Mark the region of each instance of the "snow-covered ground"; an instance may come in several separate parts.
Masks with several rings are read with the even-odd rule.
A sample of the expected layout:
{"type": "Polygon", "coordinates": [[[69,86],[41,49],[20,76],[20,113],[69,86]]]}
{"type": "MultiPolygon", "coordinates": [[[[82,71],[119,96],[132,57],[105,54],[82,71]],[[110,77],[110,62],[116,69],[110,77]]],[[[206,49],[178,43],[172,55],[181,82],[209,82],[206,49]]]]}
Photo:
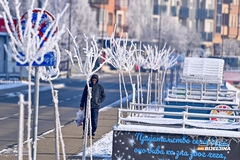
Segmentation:
{"type": "Polygon", "coordinates": [[[28,82],[24,81],[6,81],[0,80],[0,90],[13,88],[17,87],[26,86],[28,85],[28,82]]]}
{"type": "MultiPolygon", "coordinates": [[[[0,81],[0,90],[15,88],[17,87],[28,86],[28,82],[26,81],[0,81]]],[[[23,93],[27,93],[28,91],[28,89],[24,89],[26,90],[21,90],[21,92],[19,91],[20,92],[8,93],[4,94],[4,96],[11,97],[19,96],[19,94],[23,93]]],[[[42,91],[44,91],[51,90],[51,89],[50,85],[45,85],[47,86],[43,85],[45,86],[40,86],[39,90],[42,91]]],[[[66,85],[63,84],[57,84],[53,86],[53,87],[57,89],[62,88],[66,85]]],[[[32,91],[31,91],[33,94],[34,90],[34,84],[35,83],[31,82],[32,87],[32,91]]]]}

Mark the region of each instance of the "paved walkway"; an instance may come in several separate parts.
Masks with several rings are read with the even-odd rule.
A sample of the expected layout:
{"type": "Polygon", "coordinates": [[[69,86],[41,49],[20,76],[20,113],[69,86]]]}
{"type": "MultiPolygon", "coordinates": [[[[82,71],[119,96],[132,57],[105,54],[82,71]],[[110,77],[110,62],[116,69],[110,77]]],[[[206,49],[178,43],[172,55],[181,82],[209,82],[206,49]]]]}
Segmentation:
{"type": "MultiPolygon", "coordinates": [[[[74,121],[73,122],[69,122],[69,123],[62,127],[62,131],[65,147],[66,159],[71,160],[83,159],[79,156],[75,156],[78,154],[82,151],[83,147],[83,140],[85,140],[81,138],[83,134],[82,131],[82,126],[78,127],[76,125],[74,121]]],[[[37,144],[37,160],[56,160],[55,149],[55,132],[53,131],[49,133],[44,135],[40,135],[37,144]]],[[[117,108],[107,108],[100,112],[99,117],[99,123],[96,135],[92,142],[94,143],[95,142],[100,139],[103,135],[112,131],[113,127],[117,122],[117,108]]],[[[9,154],[4,153],[0,155],[0,160],[16,160],[18,159],[17,150],[17,146],[11,148],[9,154]]],[[[0,90],[0,97],[4,95],[4,93],[13,92],[17,92],[24,89],[27,89],[27,86],[22,86],[18,87],[0,90]]],[[[23,160],[28,160],[27,148],[27,144],[24,144],[23,153],[24,151],[23,160]]],[[[100,75],[101,76],[105,76],[112,73],[108,71],[100,75]]],[[[60,148],[60,159],[63,160],[61,145],[60,148]]],[[[83,76],[79,77],[77,75],[78,79],[82,79],[86,78],[83,76]]],[[[95,157],[94,156],[94,160],[99,158],[95,157]]],[[[89,144],[89,139],[88,142],[89,144]]]]}
{"type": "MultiPolygon", "coordinates": [[[[83,139],[81,139],[82,134],[82,125],[81,127],[77,127],[75,123],[76,122],[72,122],[62,127],[62,132],[65,146],[66,158],[66,159],[71,160],[78,160],[83,159],[79,156],[75,156],[82,151],[83,145],[83,139]]],[[[48,134],[39,136],[39,138],[37,146],[37,160],[55,160],[56,157],[55,152],[55,135],[54,131],[49,133],[48,134]]],[[[113,127],[117,122],[117,108],[107,108],[100,112],[99,119],[99,123],[95,139],[93,139],[93,143],[100,139],[101,139],[102,135],[103,135],[112,131],[113,127]]],[[[0,160],[17,160],[18,158],[16,153],[14,154],[6,154],[0,155],[0,160]]],[[[23,160],[28,160],[28,155],[24,153],[23,160]]],[[[60,147],[60,159],[63,159],[62,155],[61,146],[60,147]]],[[[23,151],[25,149],[26,149],[27,143],[26,145],[25,143],[23,151]]],[[[95,157],[94,160],[98,159],[100,158],[95,157]]],[[[25,153],[27,153],[26,150],[25,150],[25,153]]],[[[17,147],[16,150],[17,152],[17,147]]]]}

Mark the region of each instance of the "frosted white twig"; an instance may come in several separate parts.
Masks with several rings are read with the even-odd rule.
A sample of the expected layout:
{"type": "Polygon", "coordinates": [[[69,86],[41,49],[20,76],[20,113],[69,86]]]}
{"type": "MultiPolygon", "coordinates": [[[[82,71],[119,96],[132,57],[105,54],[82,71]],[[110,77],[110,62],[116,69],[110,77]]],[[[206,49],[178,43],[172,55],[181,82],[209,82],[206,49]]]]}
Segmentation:
{"type": "Polygon", "coordinates": [[[118,70],[119,77],[119,81],[120,101],[120,108],[122,108],[122,98],[121,85],[121,81],[123,82],[123,86],[125,91],[127,104],[127,109],[128,107],[128,93],[126,87],[124,78],[123,73],[123,71],[127,71],[129,74],[131,84],[133,84],[131,73],[131,71],[135,65],[136,63],[135,52],[136,54],[137,48],[136,50],[136,46],[132,41],[130,46],[128,46],[128,37],[127,37],[124,39],[121,38],[117,39],[114,38],[114,34],[112,34],[112,36],[110,38],[110,46],[109,48],[105,48],[104,51],[110,58],[110,62],[109,63],[118,70]]]}

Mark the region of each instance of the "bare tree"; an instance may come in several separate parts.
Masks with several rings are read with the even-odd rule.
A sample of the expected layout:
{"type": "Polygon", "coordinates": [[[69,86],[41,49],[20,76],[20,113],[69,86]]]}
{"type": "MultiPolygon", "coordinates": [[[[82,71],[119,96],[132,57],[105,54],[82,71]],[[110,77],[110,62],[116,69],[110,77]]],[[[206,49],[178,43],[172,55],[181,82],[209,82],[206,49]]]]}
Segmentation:
{"type": "Polygon", "coordinates": [[[163,45],[165,42],[167,47],[170,46],[176,50],[176,51],[185,52],[186,52],[187,48],[187,42],[188,44],[187,37],[187,33],[188,31],[186,27],[182,25],[181,25],[179,21],[173,17],[170,16],[165,13],[163,15],[162,13],[161,24],[160,28],[161,26],[160,40],[163,45]]]}
{"type": "MultiPolygon", "coordinates": [[[[69,8],[68,8],[67,12],[60,23],[65,23],[67,28],[70,30],[73,35],[76,35],[78,43],[80,49],[84,48],[85,44],[85,39],[84,34],[87,36],[98,35],[99,32],[97,28],[96,15],[95,11],[92,10],[88,2],[88,0],[51,0],[50,4],[47,9],[52,12],[56,12],[59,10],[68,3],[70,4],[69,8]]],[[[63,36],[60,42],[61,48],[65,48],[69,47],[69,37],[70,35],[66,32],[63,36]]]]}
{"type": "Polygon", "coordinates": [[[200,33],[199,34],[196,30],[192,29],[188,29],[187,34],[187,47],[186,45],[187,49],[186,47],[187,54],[193,52],[195,49],[200,47],[202,41],[200,33]]]}
{"type": "Polygon", "coordinates": [[[152,18],[153,9],[151,1],[141,0],[133,0],[129,1],[129,6],[127,14],[127,23],[129,27],[128,31],[130,39],[131,38],[135,38],[140,40],[141,41],[151,41],[153,36],[152,18]]]}
{"type": "Polygon", "coordinates": [[[234,39],[225,39],[221,45],[220,45],[223,50],[223,55],[226,56],[238,56],[240,53],[240,46],[238,40],[234,39]]]}

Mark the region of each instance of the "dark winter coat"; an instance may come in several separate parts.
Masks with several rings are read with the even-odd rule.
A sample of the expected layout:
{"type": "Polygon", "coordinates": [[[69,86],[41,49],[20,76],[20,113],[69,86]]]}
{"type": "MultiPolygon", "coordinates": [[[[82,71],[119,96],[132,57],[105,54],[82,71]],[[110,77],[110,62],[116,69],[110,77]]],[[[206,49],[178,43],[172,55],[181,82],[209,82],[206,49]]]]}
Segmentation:
{"type": "MultiPolygon", "coordinates": [[[[90,82],[89,87],[92,87],[92,93],[91,104],[91,108],[98,108],[100,107],[100,103],[101,103],[105,100],[106,96],[106,94],[105,94],[103,86],[99,84],[98,83],[99,80],[98,75],[94,74],[91,78],[90,82]],[[92,78],[96,78],[97,79],[97,83],[95,84],[92,83],[92,78]]],[[[82,97],[80,105],[80,107],[84,107],[85,108],[87,104],[87,102],[88,88],[86,84],[85,86],[82,97]]]]}

